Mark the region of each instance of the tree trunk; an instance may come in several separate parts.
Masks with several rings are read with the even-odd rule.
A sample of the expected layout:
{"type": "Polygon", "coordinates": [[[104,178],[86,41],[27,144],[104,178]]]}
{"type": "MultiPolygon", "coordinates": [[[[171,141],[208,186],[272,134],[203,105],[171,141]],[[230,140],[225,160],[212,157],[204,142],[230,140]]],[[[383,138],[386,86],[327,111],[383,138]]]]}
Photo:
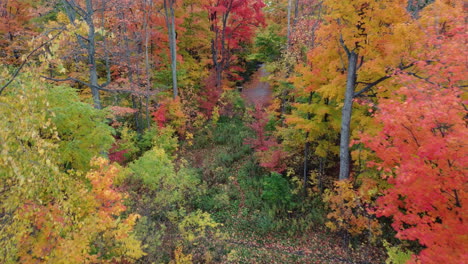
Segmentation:
{"type": "Polygon", "coordinates": [[[98,109],[102,108],[101,104],[99,91],[98,86],[99,88],[98,80],[96,63],[95,58],[95,28],[93,20],[94,11],[93,7],[92,0],[86,0],[86,4],[87,12],[85,20],[88,26],[88,58],[90,81],[94,107],[98,109]]]}
{"type": "Polygon", "coordinates": [[[223,73],[223,72],[226,68],[227,64],[229,63],[229,59],[226,48],[226,30],[227,26],[228,18],[230,14],[230,10],[232,6],[232,1],[231,1],[226,10],[222,20],[221,41],[221,48],[220,52],[221,58],[221,62],[217,65],[218,67],[216,73],[216,86],[217,88],[221,88],[223,73]]]}
{"type": "Polygon", "coordinates": [[[346,86],[346,90],[345,94],[344,105],[342,109],[341,131],[340,150],[340,167],[339,180],[344,180],[349,178],[350,170],[350,155],[349,150],[350,128],[352,112],[352,108],[355,85],[356,80],[357,62],[357,54],[353,51],[348,52],[348,64],[346,86]]]}
{"type": "MultiPolygon", "coordinates": [[[[125,24],[122,28],[120,33],[123,37],[123,41],[119,41],[123,46],[122,48],[125,52],[125,60],[127,65],[128,71],[128,75],[129,83],[132,84],[129,88],[133,91],[135,86],[134,85],[134,69],[130,58],[131,56],[129,41],[129,39],[126,33],[129,30],[125,24]]],[[[136,111],[133,115],[136,130],[140,133],[141,131],[141,126],[139,121],[139,117],[140,115],[139,111],[136,111]]],[[[131,94],[132,108],[138,110],[137,97],[135,94],[131,94]]],[[[125,19],[125,15],[123,12],[119,14],[120,19],[125,19]]]]}
{"type": "Polygon", "coordinates": [[[219,63],[220,63],[218,60],[218,50],[216,46],[218,32],[215,32],[215,37],[211,42],[211,49],[212,55],[213,67],[215,71],[215,86],[218,86],[218,79],[219,63]]]}
{"type": "Polygon", "coordinates": [[[324,158],[320,157],[319,160],[318,184],[320,193],[321,195],[323,192],[323,176],[325,173],[325,162],[324,158]]]}
{"type": "Polygon", "coordinates": [[[299,17],[299,0],[295,0],[294,14],[293,27],[293,29],[296,25],[298,21],[299,17]]]}
{"type": "Polygon", "coordinates": [[[230,58],[229,47],[226,47],[226,32],[228,21],[229,16],[232,9],[233,1],[230,1],[228,6],[226,8],[226,12],[222,13],[221,20],[222,24],[221,27],[221,31],[217,26],[218,20],[217,13],[211,14],[209,19],[211,24],[210,29],[215,35],[211,42],[212,54],[213,66],[215,73],[215,85],[217,89],[221,88],[222,83],[223,73],[228,67],[230,63],[230,58]]]}
{"type": "MultiPolygon", "coordinates": [[[[152,0],[150,0],[149,3],[149,8],[145,6],[145,20],[144,24],[145,36],[145,61],[146,83],[146,93],[145,97],[146,101],[145,109],[146,117],[146,128],[150,127],[149,103],[149,95],[150,87],[152,87],[150,75],[149,51],[149,35],[150,31],[148,28],[149,17],[149,13],[148,8],[152,9],[153,4],[152,0]]],[[[176,96],[175,94],[174,99],[176,96]]],[[[177,83],[176,86],[177,88],[177,83]]]]}
{"type": "Polygon", "coordinates": [[[174,4],[175,0],[164,0],[164,6],[166,17],[166,22],[168,30],[171,59],[172,80],[173,84],[173,94],[174,100],[178,95],[177,72],[177,55],[176,38],[175,21],[174,4]]]}
{"type": "MultiPolygon", "coordinates": [[[[304,150],[304,155],[303,174],[303,189],[304,197],[308,196],[307,195],[308,177],[309,168],[308,170],[308,160],[310,149],[310,143],[308,139],[309,135],[308,131],[306,134],[304,150]]],[[[314,93],[310,92],[308,100],[308,104],[311,105],[312,101],[313,94],[314,93]]],[[[312,115],[310,114],[312,113],[307,113],[307,120],[311,120],[312,115]]]]}
{"type": "Polygon", "coordinates": [[[288,50],[290,45],[291,29],[291,16],[292,0],[288,0],[287,15],[287,44],[288,50]]]}

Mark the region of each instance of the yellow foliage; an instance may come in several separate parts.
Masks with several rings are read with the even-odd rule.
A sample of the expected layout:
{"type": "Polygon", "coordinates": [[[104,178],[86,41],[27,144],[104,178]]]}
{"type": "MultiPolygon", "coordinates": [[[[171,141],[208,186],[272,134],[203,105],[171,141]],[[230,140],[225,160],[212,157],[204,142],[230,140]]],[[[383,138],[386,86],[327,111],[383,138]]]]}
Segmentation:
{"type": "Polygon", "coordinates": [[[183,253],[183,249],[182,246],[177,246],[175,250],[174,251],[174,257],[175,259],[170,261],[170,264],[189,264],[193,263],[192,260],[192,255],[190,254],[186,255],[183,253]]]}
{"type": "MultiPolygon", "coordinates": [[[[335,0],[323,0],[324,20],[315,33],[316,39],[314,47],[308,51],[306,63],[297,65],[295,69],[296,75],[289,79],[295,86],[293,93],[297,103],[293,104],[293,111],[285,120],[290,129],[299,131],[298,133],[281,131],[284,137],[284,144],[293,146],[292,140],[298,140],[298,135],[308,136],[306,140],[312,143],[312,151],[316,155],[330,159],[337,158],[338,150],[336,145],[341,128],[341,117],[347,77],[348,58],[347,51],[352,51],[358,54],[357,83],[354,88],[355,93],[359,91],[368,84],[392,74],[394,69],[409,64],[415,60],[411,57],[419,50],[418,39],[423,33],[421,29],[406,10],[406,1],[398,0],[386,0],[380,1],[358,0],[349,1],[335,0]],[[308,99],[310,93],[314,94],[310,103],[308,99]]],[[[352,112],[351,132],[354,139],[359,138],[359,132],[364,131],[378,129],[371,121],[371,114],[376,108],[354,102],[352,112]]],[[[375,97],[368,97],[364,99],[375,103],[380,97],[387,97],[398,87],[388,79],[378,85],[384,85],[385,89],[374,88],[375,97]]],[[[299,141],[304,142],[304,138],[299,141]]]]}
{"type": "Polygon", "coordinates": [[[366,204],[370,202],[369,195],[373,193],[368,191],[363,190],[365,196],[361,196],[359,191],[355,191],[352,185],[352,181],[347,180],[335,182],[334,191],[326,190],[324,196],[324,200],[327,204],[331,212],[326,216],[330,221],[325,225],[334,231],[341,230],[345,230],[354,235],[358,235],[367,230],[372,233],[375,237],[381,233],[380,226],[377,220],[367,211],[366,204]]]}
{"type": "Polygon", "coordinates": [[[212,125],[216,125],[219,120],[220,116],[219,106],[214,106],[213,110],[212,111],[212,116],[211,121],[212,125]]]}
{"type": "Polygon", "coordinates": [[[198,238],[205,236],[207,231],[211,228],[215,228],[220,225],[213,220],[212,219],[209,213],[200,211],[193,212],[186,216],[179,222],[178,227],[180,232],[186,241],[191,242],[198,238]]]}
{"type": "Polygon", "coordinates": [[[68,16],[64,13],[62,12],[58,12],[57,17],[57,22],[63,24],[69,24],[70,22],[68,16]]]}
{"type": "Polygon", "coordinates": [[[144,254],[141,248],[141,243],[133,236],[132,232],[136,217],[132,215],[127,219],[117,219],[125,208],[122,200],[125,196],[113,188],[113,181],[119,170],[102,157],[94,160],[92,165],[97,167],[86,175],[90,182],[85,181],[78,171],[64,170],[61,162],[59,148],[60,139],[55,125],[50,117],[54,116],[53,107],[46,98],[47,90],[30,83],[34,78],[25,79],[18,85],[13,86],[12,92],[0,97],[0,115],[5,123],[0,127],[0,177],[0,205],[2,228],[0,235],[0,254],[2,263],[16,263],[19,259],[20,263],[103,263],[110,262],[112,256],[130,261],[138,259],[144,254]],[[99,248],[94,247],[99,244],[99,248]]]}

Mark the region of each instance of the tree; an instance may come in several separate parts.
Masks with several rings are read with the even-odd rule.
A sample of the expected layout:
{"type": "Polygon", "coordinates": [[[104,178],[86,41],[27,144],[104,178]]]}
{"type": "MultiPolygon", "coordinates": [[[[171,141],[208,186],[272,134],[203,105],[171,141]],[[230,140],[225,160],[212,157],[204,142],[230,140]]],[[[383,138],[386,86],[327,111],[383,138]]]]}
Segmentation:
{"type": "Polygon", "coordinates": [[[351,119],[353,107],[353,99],[364,96],[375,87],[390,78],[396,69],[406,69],[412,66],[412,62],[406,57],[401,57],[401,52],[406,51],[415,40],[407,37],[405,25],[410,18],[406,11],[402,1],[391,0],[380,2],[362,0],[356,1],[337,1],[331,0],[323,2],[325,13],[325,20],[316,33],[317,46],[309,52],[308,59],[309,67],[301,67],[300,72],[303,76],[311,75],[303,85],[312,91],[316,92],[329,103],[334,104],[341,109],[340,142],[340,170],[339,179],[349,179],[351,162],[349,152],[349,144],[351,132],[351,119]]]}
{"type": "Polygon", "coordinates": [[[466,81],[464,74],[467,70],[464,26],[463,1],[437,1],[421,12],[420,23],[428,26],[425,30],[425,37],[420,40],[421,49],[419,55],[423,60],[417,62],[411,71],[399,73],[395,81],[402,86],[392,98],[382,99],[379,104],[379,110],[375,115],[377,125],[382,126],[382,130],[376,134],[366,133],[362,136],[361,142],[374,151],[378,159],[367,164],[378,169],[390,186],[377,201],[376,215],[391,217],[393,221],[392,227],[396,230],[398,239],[416,240],[425,248],[411,260],[416,263],[439,263],[443,262],[458,263],[465,258],[466,232],[464,226],[468,220],[465,213],[468,200],[466,184],[467,145],[465,137],[468,132],[466,125],[467,109],[463,98],[466,81]]]}
{"type": "Polygon", "coordinates": [[[45,3],[35,3],[29,0],[10,0],[0,2],[0,36],[3,36],[0,40],[0,60],[5,64],[19,64],[19,59],[24,53],[25,43],[37,34],[35,25],[31,23],[31,19],[39,17],[41,13],[47,13],[49,6],[45,3]]]}
{"type": "Polygon", "coordinates": [[[96,7],[93,3],[93,0],[85,0],[85,5],[81,6],[78,2],[65,0],[62,0],[67,7],[66,9],[68,17],[71,23],[75,25],[75,16],[79,15],[86,24],[88,28],[88,32],[86,37],[76,34],[77,40],[81,47],[87,50],[87,59],[89,70],[89,78],[88,82],[78,81],[82,84],[86,85],[91,89],[94,105],[95,108],[100,109],[102,108],[100,96],[99,92],[101,87],[106,87],[110,80],[101,85],[98,82],[98,78],[96,56],[96,29],[94,20],[96,19],[95,11],[96,7]]]}
{"type": "Polygon", "coordinates": [[[287,45],[288,49],[289,49],[291,42],[291,16],[292,0],[288,0],[287,13],[287,45]]]}
{"type": "MultiPolygon", "coordinates": [[[[134,59],[139,63],[145,62],[146,64],[143,68],[149,68],[149,64],[141,47],[145,46],[147,49],[148,27],[142,26],[150,20],[146,14],[152,6],[145,2],[96,1],[90,0],[74,1],[62,0],[67,19],[60,18],[59,22],[67,29],[68,36],[62,39],[63,42],[72,42],[70,36],[74,36],[76,46],[72,49],[62,50],[63,54],[51,54],[55,56],[65,54],[76,59],[80,58],[83,51],[86,55],[86,66],[79,69],[88,71],[87,82],[76,76],[80,72],[72,72],[63,79],[45,76],[43,78],[54,81],[72,81],[91,89],[94,106],[98,109],[102,108],[100,91],[131,94],[134,101],[136,95],[145,96],[148,102],[148,95],[153,94],[149,88],[149,71],[142,77],[146,73],[136,69],[141,67],[130,60],[130,55],[137,55],[140,60],[134,59]],[[125,82],[130,89],[122,88],[122,84],[126,78],[122,78],[117,82],[112,82],[121,77],[118,73],[119,67],[125,62],[130,82],[125,82]],[[99,83],[99,74],[104,81],[99,83]],[[135,85],[134,74],[138,81],[135,85]],[[135,47],[136,53],[130,51],[135,47]],[[130,20],[138,16],[138,19],[130,20]],[[116,41],[124,39],[118,43],[116,41]]],[[[61,72],[50,71],[60,76],[68,71],[60,61],[61,72]]],[[[149,112],[146,108],[147,117],[149,121],[149,112]]],[[[133,102],[134,108],[137,103],[133,102]]]]}
{"type": "MultiPolygon", "coordinates": [[[[142,256],[141,244],[131,233],[138,215],[131,215],[127,218],[117,219],[125,209],[123,202],[124,195],[115,189],[112,183],[119,173],[119,168],[110,164],[103,158],[94,159],[91,163],[92,171],[89,167],[76,170],[65,164],[62,155],[67,142],[72,144],[76,153],[86,153],[91,145],[81,145],[72,141],[82,138],[80,128],[64,124],[62,119],[67,114],[64,110],[72,112],[71,117],[75,117],[72,107],[78,107],[83,120],[97,118],[92,113],[95,109],[88,105],[75,102],[75,98],[70,87],[53,87],[67,91],[55,95],[55,90],[37,83],[38,75],[29,74],[20,76],[20,81],[13,84],[13,88],[0,98],[0,114],[6,123],[0,127],[1,152],[0,159],[0,204],[2,228],[0,235],[0,262],[5,263],[83,263],[110,262],[114,259],[132,261],[142,256]],[[68,99],[72,101],[67,106],[61,104],[68,99]],[[63,95],[58,102],[55,96],[63,95]]],[[[100,140],[104,140],[102,147],[108,147],[105,138],[90,137],[99,152],[100,140]]]]}
{"type": "Polygon", "coordinates": [[[364,143],[375,152],[381,161],[373,164],[382,171],[384,177],[391,186],[378,201],[377,216],[393,217],[392,227],[397,231],[397,237],[401,239],[416,240],[425,247],[417,257],[425,263],[438,263],[442,261],[456,263],[463,258],[466,232],[464,230],[464,224],[468,219],[464,213],[468,198],[466,186],[466,176],[463,166],[468,162],[467,147],[465,136],[468,131],[465,124],[464,116],[466,112],[459,97],[460,91],[456,88],[442,89],[436,86],[419,84],[399,89],[399,94],[406,99],[400,100],[383,100],[379,106],[380,110],[376,115],[376,119],[383,124],[383,130],[375,136],[363,138],[364,143]]]}
{"type": "Polygon", "coordinates": [[[172,80],[173,84],[173,96],[175,100],[178,96],[177,77],[177,52],[176,33],[175,26],[176,28],[175,19],[174,8],[175,0],[164,0],[164,7],[165,13],[166,23],[168,30],[169,38],[169,42],[171,57],[172,80]]]}
{"type": "Polygon", "coordinates": [[[219,89],[221,86],[223,72],[229,69],[234,58],[234,51],[240,48],[241,43],[251,41],[255,28],[264,23],[264,17],[262,11],[264,4],[262,0],[246,1],[248,0],[217,0],[215,1],[210,1],[210,6],[207,7],[209,12],[210,28],[214,35],[211,43],[212,53],[212,59],[215,75],[215,86],[219,89]]]}

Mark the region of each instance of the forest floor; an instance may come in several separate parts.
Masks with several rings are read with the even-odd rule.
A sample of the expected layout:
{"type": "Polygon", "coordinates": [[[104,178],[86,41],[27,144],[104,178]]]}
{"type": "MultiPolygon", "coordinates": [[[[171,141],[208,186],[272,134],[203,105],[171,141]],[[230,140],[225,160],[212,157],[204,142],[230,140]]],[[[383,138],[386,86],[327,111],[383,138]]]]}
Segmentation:
{"type": "MultiPolygon", "coordinates": [[[[219,245],[229,250],[227,259],[221,263],[259,263],[263,264],[276,263],[323,263],[376,264],[385,262],[385,256],[379,248],[366,244],[350,246],[350,242],[344,242],[343,237],[330,232],[320,225],[309,223],[314,226],[306,231],[294,232],[280,231],[274,231],[258,232],[260,215],[258,203],[262,204],[261,191],[261,181],[257,180],[262,177],[254,171],[245,170],[246,164],[253,162],[252,153],[245,150],[243,129],[246,129],[242,120],[227,119],[219,122],[215,129],[207,134],[209,139],[202,140],[203,136],[195,137],[200,142],[195,142],[195,146],[183,152],[193,167],[201,171],[204,182],[208,184],[210,195],[216,205],[205,209],[214,215],[216,220],[223,224],[221,231],[227,236],[219,240],[209,242],[219,245]],[[244,171],[249,171],[247,177],[244,171]],[[253,206],[255,200],[257,204],[253,206]]],[[[242,96],[249,106],[260,104],[261,108],[266,108],[272,100],[272,90],[269,84],[261,79],[269,74],[262,66],[243,87],[242,96]]],[[[288,226],[293,226],[295,221],[302,221],[296,217],[281,219],[288,226]]]]}
{"type": "MultiPolygon", "coordinates": [[[[243,232],[238,233],[233,230],[235,232],[229,232],[231,238],[227,242],[232,245],[232,249],[235,253],[237,259],[236,263],[363,263],[383,263],[385,258],[377,248],[367,245],[360,246],[354,249],[347,245],[345,246],[341,237],[322,230],[309,231],[305,233],[291,237],[286,234],[259,235],[251,234],[247,235],[243,232]]],[[[269,84],[261,79],[267,77],[268,73],[263,66],[262,66],[243,87],[242,96],[249,105],[259,105],[263,108],[267,107],[271,101],[273,92],[269,84]]]]}
{"type": "Polygon", "coordinates": [[[231,244],[231,254],[235,254],[236,260],[232,262],[228,261],[227,263],[257,263],[261,264],[274,263],[280,263],[329,264],[337,263],[344,264],[372,264],[385,263],[385,257],[379,249],[375,247],[367,245],[363,245],[356,247],[344,246],[343,239],[326,231],[310,231],[297,235],[290,236],[286,234],[273,234],[264,236],[260,236],[252,234],[252,237],[237,237],[237,240],[232,238],[227,242],[231,244]]]}

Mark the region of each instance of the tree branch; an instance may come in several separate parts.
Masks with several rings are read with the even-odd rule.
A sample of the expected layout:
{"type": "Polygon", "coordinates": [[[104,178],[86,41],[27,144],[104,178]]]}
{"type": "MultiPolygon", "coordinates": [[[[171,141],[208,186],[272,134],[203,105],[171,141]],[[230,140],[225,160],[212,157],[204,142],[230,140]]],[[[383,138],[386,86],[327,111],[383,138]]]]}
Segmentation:
{"type": "MultiPolygon", "coordinates": [[[[71,0],[71,2],[67,0],[62,0],[62,2],[63,2],[67,5],[75,12],[80,16],[83,17],[86,15],[86,11],[79,6],[74,0],[71,0]]],[[[71,21],[72,23],[74,22],[72,21],[71,21]]]]}
{"type": "Polygon", "coordinates": [[[340,43],[344,49],[348,57],[350,56],[350,51],[344,42],[342,35],[340,35],[339,43],[340,41],[340,43]]]}
{"type": "Polygon", "coordinates": [[[429,78],[425,78],[421,76],[418,75],[418,74],[411,72],[406,72],[407,74],[415,77],[421,80],[423,80],[430,84],[436,85],[435,84],[435,83],[431,81],[429,81],[429,78]]]}
{"type": "Polygon", "coordinates": [[[0,89],[0,96],[4,90],[5,89],[10,85],[19,74],[22,69],[28,61],[31,56],[46,45],[56,39],[65,29],[64,28],[60,28],[62,29],[54,36],[48,40],[44,42],[39,46],[29,53],[25,59],[14,73],[9,81],[3,85],[0,89]]]}
{"type": "Polygon", "coordinates": [[[109,89],[103,88],[109,84],[109,82],[104,83],[106,84],[96,86],[78,79],[72,77],[68,77],[64,79],[61,79],[53,78],[45,76],[41,76],[41,78],[48,80],[59,82],[69,81],[73,81],[79,83],[88,87],[97,89],[101,91],[109,92],[114,93],[124,93],[140,95],[145,96],[152,95],[156,93],[156,91],[142,92],[131,90],[123,90],[125,89],[119,90],[109,89]]]}
{"type": "MultiPolygon", "coordinates": [[[[378,84],[392,77],[392,75],[387,75],[380,78],[375,81],[370,83],[365,83],[367,84],[364,88],[359,91],[355,93],[354,92],[353,98],[361,96],[364,93],[368,91],[374,87],[378,84]]],[[[400,71],[407,69],[411,67],[416,63],[414,62],[404,66],[400,65],[398,68],[398,70],[402,70],[400,71]]],[[[364,82],[360,82],[358,83],[362,83],[364,82]]]]}
{"type": "Polygon", "coordinates": [[[390,78],[391,76],[392,75],[387,75],[380,78],[373,82],[367,84],[366,87],[365,87],[358,92],[354,93],[353,98],[361,96],[364,93],[368,91],[375,86],[381,82],[383,82],[385,80],[390,78]]]}

